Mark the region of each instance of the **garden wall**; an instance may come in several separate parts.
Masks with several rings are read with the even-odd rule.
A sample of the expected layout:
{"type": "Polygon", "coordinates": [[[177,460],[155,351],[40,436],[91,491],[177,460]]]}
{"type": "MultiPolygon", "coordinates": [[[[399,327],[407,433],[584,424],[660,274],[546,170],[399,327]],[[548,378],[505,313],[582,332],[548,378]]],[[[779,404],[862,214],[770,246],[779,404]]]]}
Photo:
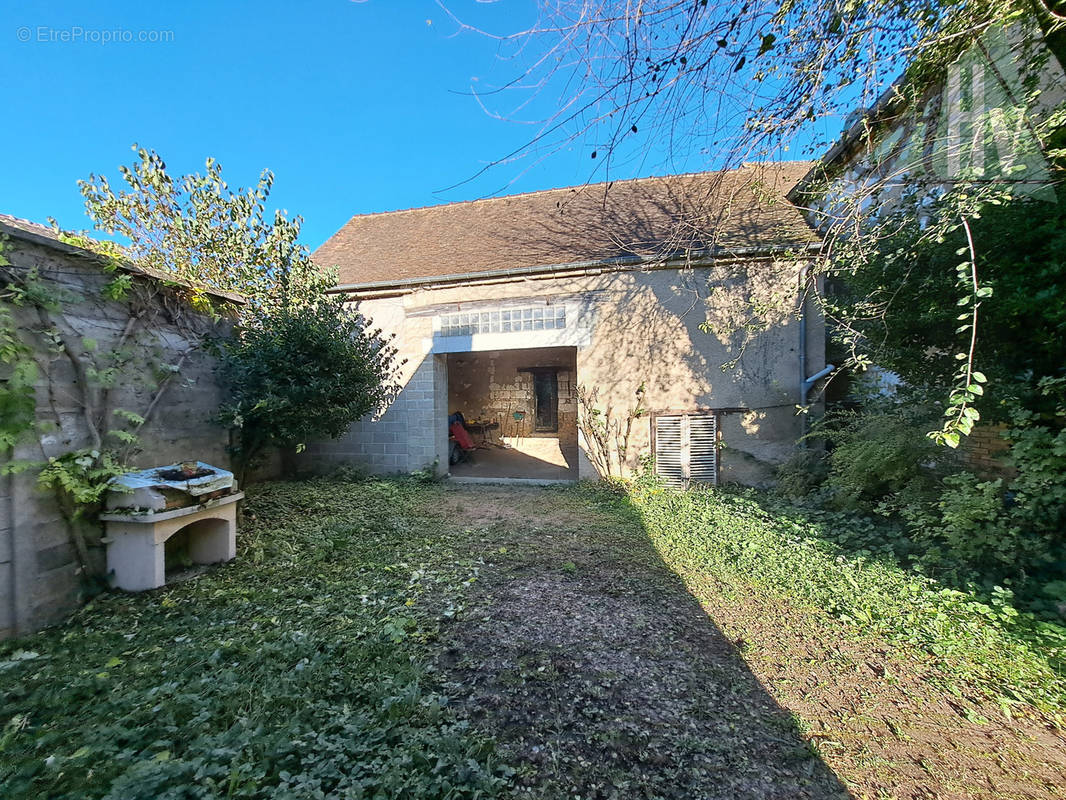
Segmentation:
{"type": "MultiPolygon", "coordinates": [[[[13,451],[0,454],[6,461],[39,463],[81,449],[114,448],[128,455],[131,466],[144,467],[195,458],[228,468],[227,433],[212,421],[222,396],[214,372],[215,360],[203,347],[209,337],[226,335],[231,327],[226,318],[240,298],[212,295],[202,299],[199,312],[189,306],[189,290],[60,240],[48,228],[0,216],[0,297],[27,281],[43,289],[55,303],[46,309],[29,302],[8,306],[21,341],[29,347],[38,372],[35,386],[37,431],[28,430],[13,451]],[[147,418],[140,428],[123,417],[121,409],[147,418]],[[124,442],[114,431],[135,432],[137,442],[124,442]]],[[[0,478],[0,638],[32,631],[58,620],[81,603],[94,583],[89,576],[102,575],[104,556],[98,525],[91,520],[84,528],[88,554],[80,556],[64,509],[55,493],[37,488],[38,467],[0,478]]],[[[0,390],[11,386],[11,365],[0,362],[0,390]]]]}

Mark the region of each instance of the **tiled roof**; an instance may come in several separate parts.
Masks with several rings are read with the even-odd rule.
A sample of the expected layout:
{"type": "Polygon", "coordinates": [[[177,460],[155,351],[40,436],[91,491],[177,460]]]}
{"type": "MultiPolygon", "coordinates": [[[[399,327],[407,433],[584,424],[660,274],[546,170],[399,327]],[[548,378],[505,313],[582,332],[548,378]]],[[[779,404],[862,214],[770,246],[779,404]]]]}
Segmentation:
{"type": "Polygon", "coordinates": [[[20,218],[10,215],[0,213],[0,223],[9,228],[14,230],[32,234],[41,237],[59,241],[56,233],[51,227],[20,218]]]}
{"type": "Polygon", "coordinates": [[[811,167],[810,162],[780,162],[745,166],[736,170],[619,181],[400,211],[355,216],[313,253],[317,264],[338,269],[338,284],[344,286],[531,268],[611,261],[632,257],[652,258],[689,251],[718,253],[766,251],[814,244],[819,240],[798,210],[784,196],[811,167]]]}

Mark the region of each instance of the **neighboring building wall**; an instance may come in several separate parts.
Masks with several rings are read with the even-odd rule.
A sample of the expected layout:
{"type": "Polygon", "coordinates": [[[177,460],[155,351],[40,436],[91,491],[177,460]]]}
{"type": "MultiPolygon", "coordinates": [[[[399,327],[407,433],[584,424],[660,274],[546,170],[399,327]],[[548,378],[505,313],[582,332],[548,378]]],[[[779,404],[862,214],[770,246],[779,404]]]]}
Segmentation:
{"type": "MultiPolygon", "coordinates": [[[[418,290],[399,296],[361,301],[360,309],[388,333],[394,333],[401,357],[407,358],[401,381],[406,384],[395,404],[377,421],[364,421],[338,441],[311,445],[305,464],[321,469],[337,463],[356,462],[378,472],[407,471],[431,465],[433,459],[404,447],[401,441],[378,441],[406,429],[414,438],[444,428],[445,405],[427,415],[425,379],[413,380],[428,361],[444,353],[500,351],[539,347],[577,347],[577,383],[598,392],[596,406],[621,420],[636,401],[638,387],[645,384],[647,410],[729,409],[723,420],[722,480],[753,484],[771,480],[774,468],[789,456],[803,425],[796,413],[800,379],[798,326],[795,312],[799,264],[766,261],[685,269],[653,269],[476,283],[418,290]],[[565,306],[567,324],[563,329],[443,336],[440,316],[460,311],[487,311],[540,305],[565,306]],[[752,326],[752,300],[774,304],[765,329],[752,326]]],[[[825,329],[821,318],[812,314],[807,329],[808,375],[824,366],[825,329]]],[[[635,423],[628,460],[632,469],[650,444],[650,419],[646,416],[635,423]]],[[[435,451],[439,470],[446,465],[446,438],[435,451]]],[[[598,477],[590,462],[582,460],[580,477],[598,477]]]]}
{"type": "Polygon", "coordinates": [[[1017,24],[1007,28],[990,28],[947,69],[944,83],[927,88],[920,102],[910,107],[900,101],[873,120],[868,138],[865,124],[829,153],[824,161],[829,178],[827,186],[810,185],[819,196],[802,202],[823,213],[809,215],[815,227],[825,227],[864,215],[875,220],[881,212],[899,209],[901,202],[918,203],[929,194],[953,188],[958,182],[1000,180],[1013,185],[1013,193],[1055,201],[1049,165],[1040,138],[1046,137],[1066,99],[1066,73],[1034,24],[1017,24]]]}
{"type": "Polygon", "coordinates": [[[996,425],[976,425],[969,436],[965,437],[959,449],[960,461],[965,468],[986,479],[1009,478],[1016,476],[1016,471],[1007,461],[1010,449],[1010,442],[1002,437],[1008,426],[1004,424],[996,425]]]}
{"type": "MultiPolygon", "coordinates": [[[[160,305],[141,309],[151,323],[124,346],[130,359],[122,364],[115,382],[113,406],[142,413],[167,373],[166,366],[181,363],[139,434],[139,454],[134,457],[135,466],[146,467],[194,458],[225,467],[229,466],[226,432],[213,422],[222,396],[214,372],[215,360],[195,346],[203,333],[226,334],[228,325],[186,310],[186,324],[175,326],[160,305]]],[[[68,530],[54,497],[36,487],[36,470],[0,478],[0,637],[29,632],[56,621],[82,602],[85,582],[68,530]]],[[[129,304],[106,300],[101,291],[113,277],[96,260],[72,253],[73,248],[36,243],[12,236],[5,244],[4,254],[16,272],[36,268],[41,278],[72,296],[53,316],[62,316],[92,352],[109,353],[131,320],[129,304]]],[[[39,334],[44,324],[32,309],[23,307],[15,311],[19,331],[33,340],[40,373],[37,388],[37,421],[47,429],[38,437],[32,436],[6,457],[35,463],[92,445],[71,363],[39,334]]],[[[103,570],[104,557],[98,529],[90,541],[90,557],[96,570],[103,570]]],[[[181,303],[171,295],[167,303],[181,303]]]]}

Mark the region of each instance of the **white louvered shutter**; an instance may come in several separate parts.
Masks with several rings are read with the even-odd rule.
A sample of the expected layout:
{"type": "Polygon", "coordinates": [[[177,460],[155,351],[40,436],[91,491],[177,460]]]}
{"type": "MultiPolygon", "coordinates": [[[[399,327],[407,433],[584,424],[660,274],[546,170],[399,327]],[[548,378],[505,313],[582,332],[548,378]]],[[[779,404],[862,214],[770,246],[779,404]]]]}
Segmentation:
{"type": "Polygon", "coordinates": [[[668,485],[686,487],[693,482],[717,484],[717,437],[716,416],[712,414],[693,414],[689,415],[664,415],[655,417],[655,456],[656,472],[668,485]]]}
{"type": "Polygon", "coordinates": [[[681,448],[681,416],[656,416],[655,421],[655,462],[656,474],[663,478],[668,485],[683,486],[685,477],[682,465],[681,448]]]}
{"type": "Polygon", "coordinates": [[[690,481],[713,484],[717,484],[717,443],[716,416],[712,414],[705,415],[692,415],[688,417],[689,427],[689,472],[688,476],[690,481]]]}

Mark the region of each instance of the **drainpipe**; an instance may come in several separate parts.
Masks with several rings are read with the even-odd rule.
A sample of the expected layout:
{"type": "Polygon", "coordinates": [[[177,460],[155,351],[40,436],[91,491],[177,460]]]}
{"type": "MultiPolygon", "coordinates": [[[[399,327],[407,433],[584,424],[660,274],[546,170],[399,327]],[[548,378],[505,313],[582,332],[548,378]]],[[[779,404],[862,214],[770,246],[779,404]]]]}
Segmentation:
{"type": "Polygon", "coordinates": [[[807,378],[803,381],[802,392],[802,403],[806,405],[807,396],[815,384],[821,379],[831,374],[836,368],[833,364],[828,364],[825,368],[814,375],[807,378]]]}
{"type": "MultiPolygon", "coordinates": [[[[836,368],[833,364],[827,364],[822,370],[811,376],[807,377],[808,364],[807,351],[807,329],[806,296],[805,291],[808,281],[809,267],[805,265],[800,268],[798,309],[799,319],[799,346],[798,350],[799,372],[799,406],[806,407],[810,390],[818,381],[834,372],[836,368]]],[[[808,420],[805,413],[801,432],[806,436],[808,425],[808,420]]],[[[806,442],[801,440],[804,447],[806,442]]]]}

